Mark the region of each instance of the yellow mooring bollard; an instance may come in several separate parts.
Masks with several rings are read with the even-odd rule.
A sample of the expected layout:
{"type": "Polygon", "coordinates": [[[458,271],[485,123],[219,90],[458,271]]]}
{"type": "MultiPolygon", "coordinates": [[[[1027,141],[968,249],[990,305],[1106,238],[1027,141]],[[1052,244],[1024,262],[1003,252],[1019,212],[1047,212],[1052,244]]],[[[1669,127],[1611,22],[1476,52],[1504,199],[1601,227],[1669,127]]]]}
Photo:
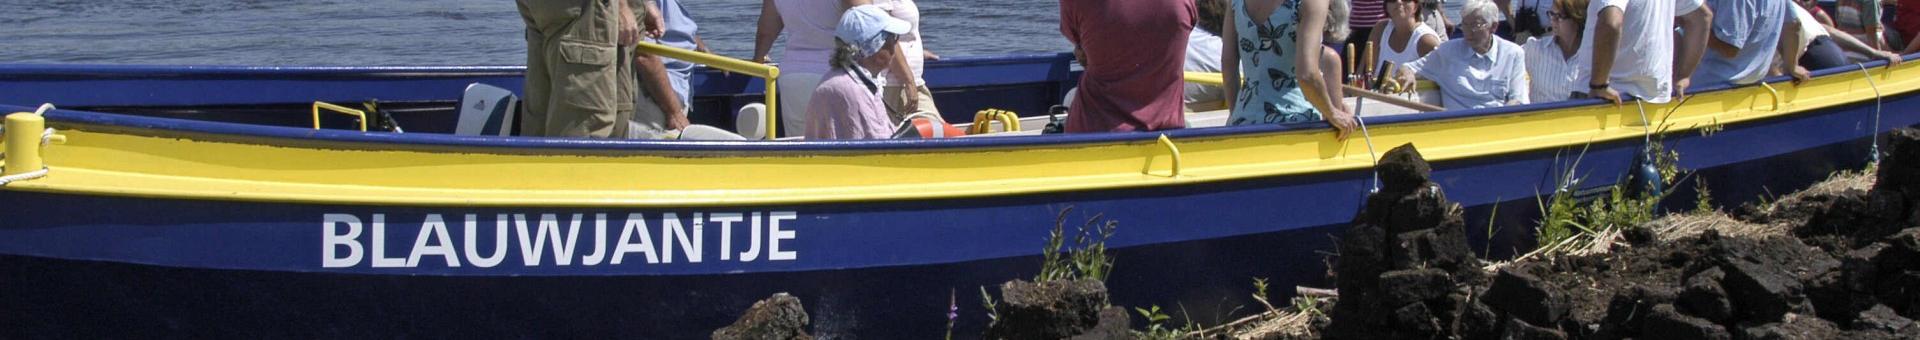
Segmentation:
{"type": "Polygon", "coordinates": [[[21,112],[8,115],[5,119],[5,166],[0,172],[0,176],[10,176],[40,170],[44,165],[39,153],[41,146],[41,135],[45,128],[45,121],[43,117],[32,113],[21,112]]]}

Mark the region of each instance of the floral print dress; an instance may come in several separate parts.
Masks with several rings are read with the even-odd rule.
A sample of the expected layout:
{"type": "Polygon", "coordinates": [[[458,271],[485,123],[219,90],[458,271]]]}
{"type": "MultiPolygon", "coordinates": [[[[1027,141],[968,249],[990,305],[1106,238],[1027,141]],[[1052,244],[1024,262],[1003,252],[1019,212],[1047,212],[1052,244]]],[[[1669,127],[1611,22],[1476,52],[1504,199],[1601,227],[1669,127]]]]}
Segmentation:
{"type": "Polygon", "coordinates": [[[1267,17],[1255,20],[1247,10],[1245,0],[1234,0],[1232,6],[1238,12],[1233,24],[1238,35],[1239,68],[1243,80],[1227,125],[1269,124],[1320,121],[1323,117],[1307,100],[1299,86],[1294,65],[1295,59],[1302,52],[1295,49],[1297,34],[1299,0],[1286,0],[1267,17]]]}

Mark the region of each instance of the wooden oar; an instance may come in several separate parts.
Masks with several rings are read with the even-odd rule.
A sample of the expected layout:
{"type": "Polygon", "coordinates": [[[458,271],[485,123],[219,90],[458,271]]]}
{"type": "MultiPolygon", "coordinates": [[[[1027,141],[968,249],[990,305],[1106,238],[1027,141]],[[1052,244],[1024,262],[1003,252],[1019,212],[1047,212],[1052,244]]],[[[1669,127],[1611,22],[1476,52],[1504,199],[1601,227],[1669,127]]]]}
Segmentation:
{"type": "Polygon", "coordinates": [[[1441,107],[1401,98],[1400,97],[1376,92],[1348,85],[1342,85],[1343,88],[1346,93],[1356,96],[1379,101],[1386,103],[1409,108],[1423,112],[1433,112],[1444,111],[1445,109],[1441,107]]]}

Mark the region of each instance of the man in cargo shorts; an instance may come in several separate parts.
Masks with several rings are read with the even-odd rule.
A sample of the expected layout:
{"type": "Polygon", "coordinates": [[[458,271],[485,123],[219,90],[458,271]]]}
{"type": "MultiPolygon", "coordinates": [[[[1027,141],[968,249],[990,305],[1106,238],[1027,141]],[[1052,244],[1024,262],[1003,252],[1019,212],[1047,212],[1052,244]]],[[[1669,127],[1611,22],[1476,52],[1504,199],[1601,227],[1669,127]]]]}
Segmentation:
{"type": "MultiPolygon", "coordinates": [[[[651,0],[518,0],[518,8],[527,27],[528,65],[525,88],[525,117],[521,121],[521,134],[531,136],[617,138],[665,138],[670,130],[667,114],[657,107],[641,107],[636,113],[636,98],[639,88],[635,72],[632,46],[639,40],[641,32],[636,22],[636,11],[645,14],[651,0]]],[[[655,25],[650,29],[657,37],[659,28],[655,25]]]]}

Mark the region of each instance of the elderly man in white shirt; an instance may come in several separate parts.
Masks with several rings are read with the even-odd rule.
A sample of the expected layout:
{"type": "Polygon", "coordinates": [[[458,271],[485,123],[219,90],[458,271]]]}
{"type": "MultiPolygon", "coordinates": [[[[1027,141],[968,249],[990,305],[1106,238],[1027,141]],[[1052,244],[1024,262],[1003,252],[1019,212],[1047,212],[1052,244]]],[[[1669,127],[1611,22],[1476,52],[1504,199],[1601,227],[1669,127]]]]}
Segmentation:
{"type": "Polygon", "coordinates": [[[1450,110],[1469,109],[1524,104],[1529,103],[1529,87],[1525,71],[1526,57],[1520,46],[1493,35],[1493,28],[1500,16],[1497,7],[1489,0],[1470,0],[1464,5],[1462,22],[1458,25],[1466,37],[1445,42],[1425,57],[1403,65],[1396,77],[1401,84],[1412,84],[1415,75],[1434,81],[1439,85],[1444,107],[1450,110]]]}

